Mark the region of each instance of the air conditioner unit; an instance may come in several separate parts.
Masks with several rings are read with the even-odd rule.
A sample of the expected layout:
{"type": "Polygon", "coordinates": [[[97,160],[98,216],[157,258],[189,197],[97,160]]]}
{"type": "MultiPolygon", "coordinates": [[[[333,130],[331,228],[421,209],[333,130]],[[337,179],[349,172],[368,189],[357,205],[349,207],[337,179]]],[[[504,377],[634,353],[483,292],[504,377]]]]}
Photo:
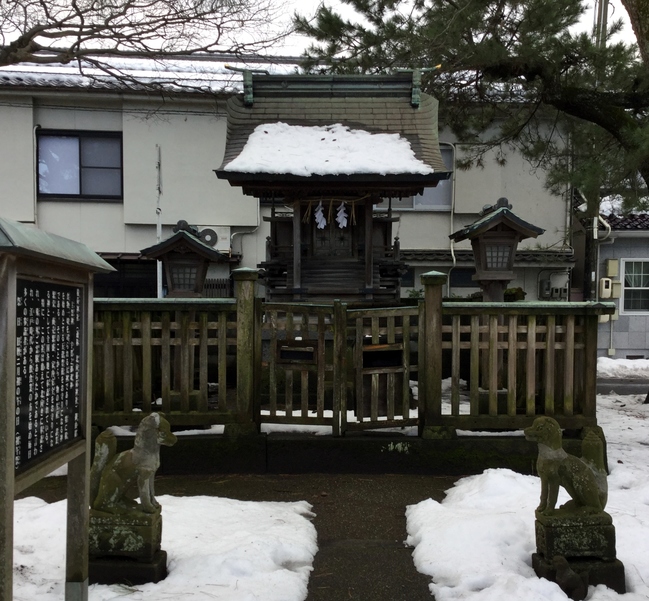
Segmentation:
{"type": "Polygon", "coordinates": [[[230,249],[230,226],[217,226],[211,227],[199,226],[199,236],[203,242],[211,246],[216,250],[224,253],[228,253],[230,249]]]}

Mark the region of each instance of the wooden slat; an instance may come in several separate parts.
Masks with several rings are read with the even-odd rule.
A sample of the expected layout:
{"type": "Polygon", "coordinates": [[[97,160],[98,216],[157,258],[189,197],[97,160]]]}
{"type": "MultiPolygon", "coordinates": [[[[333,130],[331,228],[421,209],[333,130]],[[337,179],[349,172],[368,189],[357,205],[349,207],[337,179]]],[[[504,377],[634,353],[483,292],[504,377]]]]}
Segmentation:
{"type": "Polygon", "coordinates": [[[115,350],[113,347],[113,316],[111,312],[106,311],[102,313],[104,325],[104,342],[103,365],[103,399],[102,410],[106,412],[112,412],[115,410],[114,383],[114,358],[115,350]]]}
{"type": "Polygon", "coordinates": [[[554,416],[555,412],[555,327],[556,319],[554,315],[549,315],[547,319],[546,344],[545,357],[545,379],[544,383],[545,399],[545,415],[554,416]]]}
{"type": "Polygon", "coordinates": [[[269,394],[270,412],[272,416],[276,416],[278,408],[277,371],[277,354],[278,350],[277,337],[277,331],[278,315],[276,309],[270,312],[270,344],[269,367],[269,394]]]}
{"type": "Polygon", "coordinates": [[[489,341],[488,360],[489,382],[489,415],[494,417],[498,415],[498,349],[498,315],[490,315],[488,323],[489,325],[489,341]]]}
{"type": "Polygon", "coordinates": [[[564,415],[572,416],[574,412],[574,393],[575,353],[575,319],[574,315],[568,315],[566,319],[565,350],[564,355],[564,390],[563,409],[564,415]]]}
{"type": "Polygon", "coordinates": [[[317,404],[317,418],[322,419],[324,415],[325,382],[326,374],[326,364],[325,341],[325,316],[320,313],[317,317],[317,337],[318,341],[317,354],[317,404]]]}
{"type": "Polygon", "coordinates": [[[460,385],[460,316],[453,316],[452,323],[452,354],[451,369],[452,373],[451,378],[451,413],[454,415],[459,415],[460,397],[459,389],[460,385]]]}
{"type": "Polygon", "coordinates": [[[587,417],[596,417],[596,386],[597,364],[597,346],[598,318],[594,315],[584,316],[585,324],[584,340],[585,348],[583,355],[584,365],[583,375],[584,379],[583,392],[583,398],[581,404],[583,415],[587,417]]]}
{"type": "Polygon", "coordinates": [[[379,317],[371,317],[371,328],[372,344],[380,344],[380,336],[379,317]]]}
{"type": "Polygon", "coordinates": [[[224,410],[227,406],[227,312],[223,311],[218,315],[217,338],[218,384],[218,407],[224,410]]]}
{"type": "Polygon", "coordinates": [[[409,418],[410,412],[410,380],[412,376],[411,372],[410,351],[411,337],[412,335],[410,325],[410,315],[404,315],[403,318],[402,332],[403,346],[403,368],[404,372],[402,384],[403,412],[402,410],[403,418],[405,419],[409,418]]]}
{"type": "Polygon", "coordinates": [[[380,376],[377,372],[370,375],[371,381],[371,403],[370,418],[373,422],[378,420],[379,387],[379,380],[380,376]]]}
{"type": "MultiPolygon", "coordinates": [[[[286,415],[292,416],[293,410],[293,395],[294,373],[292,369],[285,369],[285,407],[286,415]]],[[[294,330],[294,314],[292,310],[288,310],[286,316],[286,339],[289,341],[293,341],[295,337],[294,330]]]]}
{"type": "Polygon", "coordinates": [[[361,422],[364,416],[363,401],[363,376],[362,369],[358,369],[358,366],[363,366],[363,321],[361,317],[358,317],[355,321],[356,342],[354,349],[354,362],[356,377],[356,415],[358,420],[361,422]]]}
{"type": "Polygon", "coordinates": [[[536,315],[529,315],[527,321],[527,343],[526,366],[526,414],[529,416],[534,416],[536,411],[535,408],[535,398],[536,342],[536,315]]]}
{"type": "MultiPolygon", "coordinates": [[[[387,412],[387,416],[389,420],[393,420],[395,416],[395,374],[391,373],[384,376],[387,378],[386,389],[386,394],[387,412]]],[[[406,403],[408,399],[404,399],[404,403],[406,403]]]]}
{"type": "Polygon", "coordinates": [[[162,406],[163,412],[168,413],[171,411],[171,396],[170,392],[171,386],[171,372],[172,368],[171,361],[171,325],[169,312],[164,311],[162,315],[161,320],[161,378],[162,400],[162,406]]]}
{"type": "Polygon", "coordinates": [[[151,327],[151,313],[145,310],[140,317],[140,326],[142,345],[142,412],[150,412],[153,398],[152,385],[152,368],[151,327]]]}
{"type": "Polygon", "coordinates": [[[480,355],[479,344],[480,340],[479,325],[480,316],[476,315],[471,315],[471,336],[470,359],[470,415],[479,415],[479,395],[480,373],[480,355]]]}
{"type": "Polygon", "coordinates": [[[180,409],[184,412],[188,412],[190,408],[189,394],[192,387],[190,381],[194,379],[190,369],[190,349],[189,345],[190,331],[190,315],[186,312],[182,312],[176,319],[180,324],[180,409]]]}
{"type": "Polygon", "coordinates": [[[206,312],[199,313],[199,388],[200,392],[197,409],[199,411],[207,411],[208,407],[208,329],[207,325],[208,321],[208,316],[206,312]]]}
{"type": "Polygon", "coordinates": [[[517,407],[517,360],[518,356],[517,343],[517,315],[511,315],[508,319],[508,331],[507,338],[508,350],[507,373],[508,390],[507,399],[507,412],[510,417],[516,415],[517,407]]]}
{"type": "Polygon", "coordinates": [[[303,370],[300,375],[301,375],[301,402],[300,406],[301,410],[301,414],[306,417],[308,414],[309,388],[309,371],[303,370]]]}
{"type": "Polygon", "coordinates": [[[345,313],[347,306],[337,300],[334,304],[334,313],[333,317],[334,329],[333,362],[333,436],[341,435],[346,430],[347,424],[347,405],[346,372],[347,332],[347,317],[345,313]]]}
{"type": "Polygon", "coordinates": [[[133,410],[133,366],[132,325],[132,316],[129,310],[122,313],[122,338],[124,346],[122,350],[123,368],[123,402],[124,400],[123,410],[129,412],[133,410]]]}

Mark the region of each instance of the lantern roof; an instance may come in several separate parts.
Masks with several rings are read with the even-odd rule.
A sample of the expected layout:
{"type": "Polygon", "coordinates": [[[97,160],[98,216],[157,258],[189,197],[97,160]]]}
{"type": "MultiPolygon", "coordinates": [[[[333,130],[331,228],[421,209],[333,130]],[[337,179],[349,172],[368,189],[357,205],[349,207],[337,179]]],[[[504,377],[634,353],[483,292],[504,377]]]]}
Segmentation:
{"type": "Polygon", "coordinates": [[[187,230],[181,229],[171,237],[141,251],[141,255],[156,259],[175,251],[183,253],[192,252],[207,260],[214,262],[229,262],[229,256],[222,253],[209,246],[202,241],[187,230]]]}
{"type": "Polygon", "coordinates": [[[512,206],[506,198],[500,198],[494,206],[489,205],[484,208],[479,219],[472,224],[450,235],[449,238],[455,242],[460,242],[467,239],[473,239],[483,234],[487,231],[509,229],[517,233],[519,241],[528,238],[535,238],[539,235],[544,233],[545,230],[530,223],[520,218],[511,210],[512,206]]]}

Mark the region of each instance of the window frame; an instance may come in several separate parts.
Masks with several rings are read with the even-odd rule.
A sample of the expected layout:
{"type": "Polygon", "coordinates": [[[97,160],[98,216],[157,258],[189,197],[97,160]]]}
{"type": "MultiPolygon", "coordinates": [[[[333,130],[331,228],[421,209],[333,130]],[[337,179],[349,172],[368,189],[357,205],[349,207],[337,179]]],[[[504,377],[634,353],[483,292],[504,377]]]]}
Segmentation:
{"type": "Polygon", "coordinates": [[[620,280],[622,285],[622,289],[619,307],[620,314],[633,315],[640,315],[649,316],[649,297],[647,300],[647,309],[625,309],[627,290],[647,290],[649,294],[649,286],[633,287],[627,287],[626,282],[626,265],[629,263],[643,263],[647,264],[647,272],[649,276],[649,258],[636,258],[632,258],[620,259],[620,280]]]}
{"type": "MultiPolygon", "coordinates": [[[[391,207],[393,211],[430,213],[449,213],[453,211],[454,177],[452,176],[447,180],[441,180],[435,187],[425,188],[423,194],[418,195],[392,199],[391,207]],[[434,194],[439,188],[439,186],[450,185],[450,203],[443,205],[428,205],[421,200],[427,194],[434,194]]],[[[451,165],[446,165],[450,171],[455,171],[455,158],[456,150],[453,144],[445,142],[440,142],[440,151],[446,150],[450,152],[451,158],[451,165]]],[[[389,199],[385,198],[381,203],[374,206],[374,212],[383,212],[387,210],[389,205],[389,199]]]]}
{"type": "MultiPolygon", "coordinates": [[[[123,132],[119,131],[83,130],[43,129],[37,129],[36,140],[36,192],[38,201],[94,201],[122,203],[124,196],[123,132]],[[79,142],[77,162],[78,172],[79,193],[54,193],[42,192],[40,188],[41,140],[45,138],[76,138],[79,142]],[[102,169],[119,171],[119,184],[120,190],[118,195],[102,194],[85,194],[81,192],[83,184],[82,174],[84,166],[82,164],[82,140],[91,138],[115,139],[119,140],[119,167],[97,167],[102,169]]],[[[86,168],[93,168],[91,165],[86,168]]]]}

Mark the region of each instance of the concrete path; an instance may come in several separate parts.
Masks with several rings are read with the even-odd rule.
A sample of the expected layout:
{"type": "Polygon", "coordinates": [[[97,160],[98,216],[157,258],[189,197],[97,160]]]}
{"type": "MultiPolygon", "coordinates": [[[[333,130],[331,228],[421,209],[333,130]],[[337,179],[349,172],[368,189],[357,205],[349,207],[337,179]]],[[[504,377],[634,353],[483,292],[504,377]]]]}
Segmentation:
{"type": "MultiPolygon", "coordinates": [[[[156,494],[206,495],[258,501],[307,501],[313,505],[319,547],[309,585],[308,601],[429,601],[434,600],[428,589],[429,578],[417,572],[412,561],[412,549],[405,546],[406,533],[405,506],[430,498],[442,501],[445,491],[453,485],[455,478],[416,475],[314,474],[285,475],[228,474],[204,476],[161,476],[156,479],[156,494]]],[[[25,492],[20,496],[39,496],[50,502],[65,498],[65,478],[47,478],[25,492]]]]}

